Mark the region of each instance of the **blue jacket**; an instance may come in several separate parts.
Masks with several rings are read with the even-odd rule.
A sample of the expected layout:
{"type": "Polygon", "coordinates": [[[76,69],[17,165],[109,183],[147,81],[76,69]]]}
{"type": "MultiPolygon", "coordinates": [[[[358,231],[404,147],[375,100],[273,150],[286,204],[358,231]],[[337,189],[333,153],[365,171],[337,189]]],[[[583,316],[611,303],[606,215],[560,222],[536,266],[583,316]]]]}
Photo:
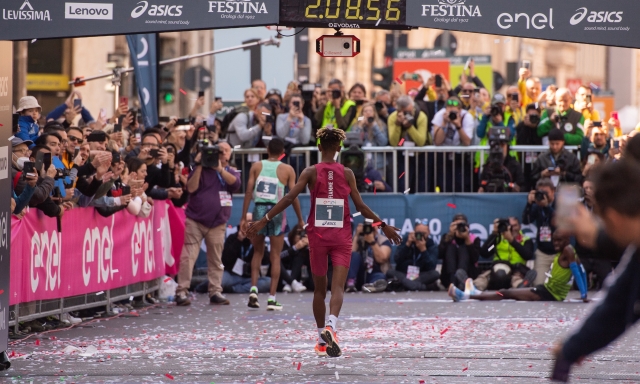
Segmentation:
{"type": "Polygon", "coordinates": [[[30,186],[29,184],[26,184],[22,192],[18,197],[15,192],[16,191],[11,191],[16,204],[14,211],[11,213],[18,214],[28,205],[31,198],[35,192],[35,188],[30,186]]]}
{"type": "MultiPolygon", "coordinates": [[[[23,115],[19,117],[18,125],[19,123],[19,129],[15,136],[20,138],[23,140],[29,140],[35,142],[39,135],[39,125],[35,122],[31,116],[23,115]]],[[[33,149],[34,144],[29,147],[33,149]]]]}
{"type": "MultiPolygon", "coordinates": [[[[66,192],[64,183],[70,184],[71,182],[70,178],[68,176],[63,179],[59,179],[55,180],[54,185],[55,186],[59,187],[61,194],[62,198],[66,198],[66,192]]],[[[56,169],[65,169],[65,167],[59,157],[55,156],[53,157],[52,158],[52,163],[56,169]]]]}
{"type": "MultiPolygon", "coordinates": [[[[56,120],[63,116],[68,107],[65,103],[57,107],[47,115],[46,119],[47,121],[52,120],[56,120]]],[[[81,116],[84,122],[88,124],[95,121],[91,114],[90,114],[88,110],[82,107],[81,112],[81,116]]]]}
{"type": "Polygon", "coordinates": [[[409,264],[420,268],[420,272],[423,272],[435,270],[438,258],[438,247],[431,238],[427,239],[427,249],[421,253],[413,243],[410,247],[405,246],[409,235],[405,235],[402,242],[396,250],[394,258],[396,265],[396,271],[407,273],[409,264]]]}

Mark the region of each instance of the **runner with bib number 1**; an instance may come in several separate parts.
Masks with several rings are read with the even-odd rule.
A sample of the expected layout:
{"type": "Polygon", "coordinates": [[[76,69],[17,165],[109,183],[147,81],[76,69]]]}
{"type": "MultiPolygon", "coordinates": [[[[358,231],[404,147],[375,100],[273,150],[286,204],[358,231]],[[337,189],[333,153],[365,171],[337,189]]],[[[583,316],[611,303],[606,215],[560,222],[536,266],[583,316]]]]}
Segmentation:
{"type": "MultiPolygon", "coordinates": [[[[255,204],[253,214],[253,220],[261,220],[284,196],[285,186],[292,190],[296,181],[296,175],[294,169],[290,165],[282,163],[280,159],[284,152],[284,142],[276,137],[269,142],[267,150],[268,159],[253,163],[250,172],[244,200],[241,224],[240,229],[246,232],[247,226],[246,216],[252,197],[255,204]]],[[[265,237],[269,236],[270,244],[271,281],[270,290],[267,306],[267,311],[282,310],[282,305],[276,301],[276,290],[280,279],[281,253],[283,247],[286,222],[285,212],[269,217],[269,223],[251,239],[254,248],[254,252],[251,264],[251,277],[252,285],[250,292],[248,306],[252,308],[259,308],[257,283],[260,276],[260,268],[264,253],[265,243],[265,237]]],[[[303,221],[299,201],[296,197],[293,204],[300,226],[303,221]]]]}
{"type": "Polygon", "coordinates": [[[322,155],[322,162],[307,168],[303,171],[297,183],[261,220],[253,222],[246,233],[248,237],[253,238],[279,214],[296,201],[297,197],[308,186],[311,193],[311,208],[306,230],[308,236],[311,267],[315,287],[313,303],[313,312],[317,324],[319,339],[314,351],[321,356],[328,355],[336,358],[342,354],[336,334],[338,317],[342,306],[345,285],[350,264],[352,241],[352,234],[348,199],[350,195],[356,208],[364,218],[372,219],[375,226],[379,226],[390,241],[398,245],[403,238],[397,233],[400,229],[384,224],[363,201],[357,189],[355,176],[351,170],[336,162],[334,158],[346,136],[342,130],[327,126],[317,131],[318,147],[322,155]],[[329,322],[325,325],[328,259],[330,254],[333,266],[329,322]]]}

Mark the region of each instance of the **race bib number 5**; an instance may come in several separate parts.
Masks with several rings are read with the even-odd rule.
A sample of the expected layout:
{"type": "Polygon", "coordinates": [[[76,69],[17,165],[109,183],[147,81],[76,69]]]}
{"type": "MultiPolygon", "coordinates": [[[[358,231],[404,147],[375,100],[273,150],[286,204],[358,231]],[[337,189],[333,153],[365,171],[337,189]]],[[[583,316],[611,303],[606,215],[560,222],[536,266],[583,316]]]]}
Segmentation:
{"type": "Polygon", "coordinates": [[[277,200],[277,187],[279,180],[275,178],[259,176],[256,182],[256,186],[255,193],[256,197],[266,200],[277,200]]]}
{"type": "Polygon", "coordinates": [[[344,199],[332,199],[316,198],[315,215],[315,227],[332,228],[343,228],[344,208],[344,199]]]}

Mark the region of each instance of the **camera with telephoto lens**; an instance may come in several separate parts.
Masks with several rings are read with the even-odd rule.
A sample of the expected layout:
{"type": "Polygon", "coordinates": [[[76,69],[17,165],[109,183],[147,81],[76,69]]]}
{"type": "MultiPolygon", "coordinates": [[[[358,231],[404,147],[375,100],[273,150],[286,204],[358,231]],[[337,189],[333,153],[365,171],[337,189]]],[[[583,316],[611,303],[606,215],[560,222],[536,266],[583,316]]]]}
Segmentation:
{"type": "Polygon", "coordinates": [[[70,176],[70,170],[69,170],[65,168],[63,169],[56,169],[56,175],[54,176],[54,180],[64,179],[66,177],[70,176]]]}
{"type": "Polygon", "coordinates": [[[364,235],[368,235],[374,232],[373,231],[372,221],[366,219],[363,225],[363,229],[362,234],[364,235]]]}
{"type": "Polygon", "coordinates": [[[370,185],[365,182],[365,154],[357,145],[353,144],[348,149],[341,152],[340,155],[340,161],[343,166],[352,170],[356,179],[358,191],[363,192],[373,192],[373,184],[370,185]]]}
{"type": "Polygon", "coordinates": [[[547,197],[547,193],[545,191],[537,190],[535,193],[535,199],[537,202],[541,202],[547,197]]]}
{"type": "Polygon", "coordinates": [[[219,146],[215,145],[210,145],[201,147],[201,163],[202,167],[209,168],[218,168],[219,164],[219,158],[220,150],[219,146]]]}
{"type": "Polygon", "coordinates": [[[497,229],[498,233],[503,233],[508,231],[510,224],[508,219],[499,219],[497,225],[497,229]]]}
{"type": "Polygon", "coordinates": [[[405,120],[408,122],[413,122],[414,118],[413,114],[407,112],[405,113],[404,114],[405,120]]]}
{"type": "Polygon", "coordinates": [[[451,111],[448,116],[449,120],[451,121],[455,121],[457,119],[458,115],[456,111],[451,111]]]}
{"type": "Polygon", "coordinates": [[[511,178],[505,169],[504,164],[505,158],[501,143],[509,142],[509,135],[508,128],[504,127],[491,127],[488,134],[490,148],[486,170],[488,175],[486,184],[483,181],[483,188],[486,192],[497,193],[509,191],[509,183],[511,183],[511,178]]]}
{"type": "Polygon", "coordinates": [[[467,231],[468,225],[465,223],[458,223],[456,227],[457,232],[458,232],[462,233],[467,231]]]}
{"type": "Polygon", "coordinates": [[[317,85],[306,82],[308,83],[302,83],[300,86],[302,99],[307,103],[311,102],[312,100],[316,86],[317,85]]]}
{"type": "Polygon", "coordinates": [[[375,119],[375,117],[371,116],[367,118],[368,123],[370,124],[374,123],[375,119]]]}
{"type": "Polygon", "coordinates": [[[421,232],[416,232],[415,234],[415,238],[417,241],[421,241],[425,240],[425,234],[421,232]]]}
{"type": "Polygon", "coordinates": [[[502,115],[502,109],[498,106],[492,106],[490,111],[490,115],[493,117],[499,116],[502,115]]]}
{"type": "Polygon", "coordinates": [[[529,120],[531,124],[539,124],[541,120],[539,115],[535,114],[531,114],[530,116],[529,114],[529,120]]]}

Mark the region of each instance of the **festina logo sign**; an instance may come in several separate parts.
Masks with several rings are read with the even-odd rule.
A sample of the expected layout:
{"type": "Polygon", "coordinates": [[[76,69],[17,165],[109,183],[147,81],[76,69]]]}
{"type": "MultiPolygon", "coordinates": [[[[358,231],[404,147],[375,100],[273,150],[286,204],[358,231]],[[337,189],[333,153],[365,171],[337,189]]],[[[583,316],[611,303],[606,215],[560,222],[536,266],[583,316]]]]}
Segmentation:
{"type": "Polygon", "coordinates": [[[445,17],[482,17],[479,6],[465,4],[466,0],[439,0],[438,5],[432,5],[422,4],[422,16],[445,17]]]}
{"type": "Polygon", "coordinates": [[[209,1],[209,13],[217,12],[220,13],[234,13],[251,14],[268,13],[266,6],[264,2],[244,1],[209,1]]]}
{"type": "Polygon", "coordinates": [[[40,11],[34,10],[33,6],[30,4],[29,0],[25,0],[19,10],[8,10],[3,8],[3,20],[30,20],[51,21],[49,10],[40,11]]]}

